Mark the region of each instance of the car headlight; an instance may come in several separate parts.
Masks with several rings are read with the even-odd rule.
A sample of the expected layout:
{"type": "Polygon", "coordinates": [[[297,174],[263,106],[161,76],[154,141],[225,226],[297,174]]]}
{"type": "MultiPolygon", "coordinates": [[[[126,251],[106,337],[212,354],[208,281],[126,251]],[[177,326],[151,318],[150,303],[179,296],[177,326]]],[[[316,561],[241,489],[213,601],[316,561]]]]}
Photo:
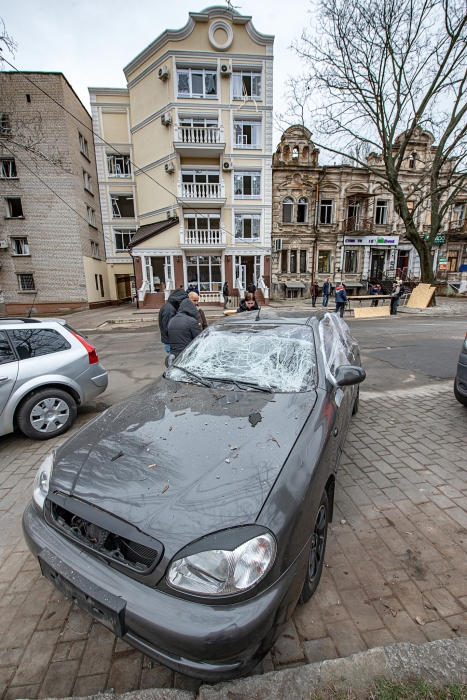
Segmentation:
{"type": "Polygon", "coordinates": [[[50,480],[53,468],[55,453],[53,450],[51,453],[47,455],[39,468],[34,481],[33,490],[33,499],[35,503],[41,511],[43,508],[45,499],[48,493],[49,489],[50,480]]]}
{"type": "Polygon", "coordinates": [[[223,549],[213,549],[191,554],[177,559],[171,563],[166,578],[168,585],[179,590],[200,595],[219,596],[228,595],[243,592],[256,585],[267,573],[273,564],[276,552],[276,543],[274,537],[268,533],[264,533],[250,539],[231,550],[223,549]]]}

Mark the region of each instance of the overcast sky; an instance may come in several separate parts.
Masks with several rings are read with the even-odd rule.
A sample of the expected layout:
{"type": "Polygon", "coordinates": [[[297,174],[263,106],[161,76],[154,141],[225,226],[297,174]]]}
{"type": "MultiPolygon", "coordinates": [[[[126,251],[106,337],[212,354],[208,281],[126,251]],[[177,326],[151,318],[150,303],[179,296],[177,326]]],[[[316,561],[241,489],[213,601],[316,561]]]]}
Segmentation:
{"type": "MultiPolygon", "coordinates": [[[[0,13],[5,22],[8,32],[18,44],[15,61],[5,50],[5,57],[22,70],[55,71],[63,72],[85,105],[89,108],[88,87],[125,87],[125,80],[122,68],[167,28],[178,29],[186,24],[189,11],[200,11],[216,2],[196,0],[134,0],[130,3],[126,0],[16,0],[16,2],[4,3],[0,13]]],[[[283,97],[287,75],[300,71],[300,61],[289,48],[292,40],[299,37],[303,27],[309,23],[309,0],[232,0],[241,14],[252,16],[254,27],[262,33],[275,35],[274,59],[274,112],[284,111],[283,97]]],[[[280,131],[276,130],[275,143],[280,140],[280,131]]],[[[221,0],[217,4],[224,5],[221,0]]]]}

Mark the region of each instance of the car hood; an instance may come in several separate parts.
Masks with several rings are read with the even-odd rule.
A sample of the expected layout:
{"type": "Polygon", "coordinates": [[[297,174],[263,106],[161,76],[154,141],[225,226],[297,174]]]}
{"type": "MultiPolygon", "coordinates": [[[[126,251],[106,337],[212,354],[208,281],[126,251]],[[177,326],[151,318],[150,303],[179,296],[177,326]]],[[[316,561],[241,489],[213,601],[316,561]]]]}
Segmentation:
{"type": "Polygon", "coordinates": [[[79,431],[57,451],[50,489],[74,496],[110,513],[163,542],[168,554],[172,554],[189,542],[217,530],[254,522],[316,400],[316,392],[281,394],[214,389],[167,380],[162,377],[125,401],[117,404],[79,431]]]}

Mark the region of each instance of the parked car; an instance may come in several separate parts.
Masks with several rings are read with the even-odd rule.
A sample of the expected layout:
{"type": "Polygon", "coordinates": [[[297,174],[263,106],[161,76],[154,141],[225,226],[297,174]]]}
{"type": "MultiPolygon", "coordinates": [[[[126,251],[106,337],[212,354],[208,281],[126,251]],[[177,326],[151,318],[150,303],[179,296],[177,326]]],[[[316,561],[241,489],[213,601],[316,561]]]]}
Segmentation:
{"type": "Polygon", "coordinates": [[[11,433],[17,426],[27,437],[43,440],[58,436],[70,428],[76,416],[77,407],[104,392],[108,383],[107,371],[99,364],[96,349],[77,331],[68,326],[65,320],[57,319],[15,318],[0,318],[0,435],[11,433]]]}
{"type": "Polygon", "coordinates": [[[308,317],[264,310],[230,316],[210,326],[181,353],[161,378],[100,415],[44,460],[35,480],[33,498],[23,516],[23,530],[29,549],[38,557],[42,572],[59,590],[135,648],[180,673],[213,682],[241,676],[258,664],[274,643],[298,601],[308,602],[318,586],[323,566],[328,525],[333,513],[335,475],[352,412],[358,410],[358,383],[365,379],[357,345],[344,321],[321,310],[308,317]]]}
{"type": "Polygon", "coordinates": [[[456,376],[454,382],[454,393],[458,402],[467,407],[467,334],[466,334],[458,362],[456,376]]]}

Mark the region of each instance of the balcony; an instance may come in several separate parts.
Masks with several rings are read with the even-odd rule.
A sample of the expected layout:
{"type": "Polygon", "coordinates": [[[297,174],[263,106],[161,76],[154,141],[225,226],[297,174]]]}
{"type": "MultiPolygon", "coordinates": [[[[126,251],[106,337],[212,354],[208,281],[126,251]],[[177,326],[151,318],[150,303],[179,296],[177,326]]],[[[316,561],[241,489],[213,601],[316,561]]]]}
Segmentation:
{"type": "Polygon", "coordinates": [[[199,249],[209,247],[213,247],[218,249],[226,247],[226,233],[225,229],[186,229],[182,227],[180,229],[180,247],[188,249],[199,249]]]}
{"type": "Polygon", "coordinates": [[[175,125],[174,130],[174,147],[181,155],[189,157],[195,157],[199,156],[204,152],[206,153],[205,157],[221,155],[225,150],[224,127],[198,127],[175,125]]]}
{"type": "Polygon", "coordinates": [[[467,232],[467,219],[459,219],[457,220],[451,221],[449,224],[449,232],[454,233],[460,234],[465,233],[467,232]]]}
{"type": "Polygon", "coordinates": [[[373,219],[369,218],[355,217],[349,217],[343,221],[344,232],[361,232],[363,231],[371,233],[375,231],[375,225],[373,219]]]}
{"type": "Polygon", "coordinates": [[[218,183],[189,183],[178,181],[178,197],[179,201],[194,205],[198,208],[218,206],[222,206],[226,201],[225,190],[225,186],[224,182],[218,183]]]}

